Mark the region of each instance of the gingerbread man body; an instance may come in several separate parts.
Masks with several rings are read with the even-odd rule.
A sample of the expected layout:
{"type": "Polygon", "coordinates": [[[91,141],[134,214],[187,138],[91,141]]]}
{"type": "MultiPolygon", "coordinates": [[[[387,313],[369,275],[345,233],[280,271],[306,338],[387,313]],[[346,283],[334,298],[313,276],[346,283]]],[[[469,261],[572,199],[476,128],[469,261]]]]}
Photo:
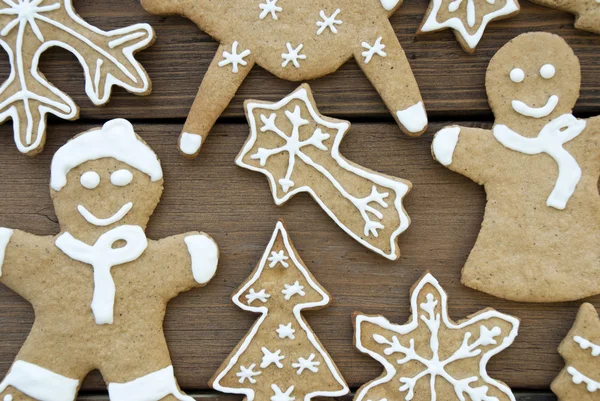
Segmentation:
{"type": "Polygon", "coordinates": [[[111,401],[148,400],[194,400],[181,393],[176,382],[162,326],[167,302],[182,292],[205,284],[215,275],[218,258],[218,248],[211,238],[202,233],[188,233],[155,241],[147,239],[143,231],[162,194],[162,170],[154,152],[136,136],[131,125],[126,120],[113,120],[100,129],[81,134],[60,149],[53,158],[51,185],[53,199],[61,226],[60,235],[42,237],[15,230],[0,229],[3,260],[0,280],[32,304],[36,317],[32,330],[10,371],[0,385],[0,399],[10,394],[13,400],[74,401],[81,382],[90,371],[98,368],[108,385],[111,401]]]}
{"type": "Polygon", "coordinates": [[[463,270],[462,282],[469,287],[511,300],[531,302],[549,302],[574,300],[600,293],[600,281],[593,279],[600,274],[600,199],[597,186],[600,175],[600,118],[578,119],[571,114],[579,95],[580,69],[578,60],[568,45],[558,36],[546,33],[529,33],[515,38],[498,52],[488,67],[486,82],[489,101],[496,118],[493,130],[458,127],[447,127],[436,135],[432,148],[435,158],[450,169],[466,176],[485,187],[488,200],[480,234],[463,270]]]}
{"type": "Polygon", "coordinates": [[[343,0],[329,1],[305,0],[300,7],[296,0],[223,0],[219,1],[199,0],[191,2],[187,0],[141,0],[144,8],[154,14],[164,15],[175,14],[189,18],[221,44],[204,78],[197,97],[184,128],[184,133],[180,139],[180,149],[185,155],[195,156],[216,120],[227,106],[253,66],[257,64],[280,78],[292,81],[310,80],[332,73],[353,56],[381,95],[387,106],[406,133],[416,135],[423,133],[427,125],[427,119],[419,90],[406,57],[388,19],[401,4],[400,0],[343,0]]]}

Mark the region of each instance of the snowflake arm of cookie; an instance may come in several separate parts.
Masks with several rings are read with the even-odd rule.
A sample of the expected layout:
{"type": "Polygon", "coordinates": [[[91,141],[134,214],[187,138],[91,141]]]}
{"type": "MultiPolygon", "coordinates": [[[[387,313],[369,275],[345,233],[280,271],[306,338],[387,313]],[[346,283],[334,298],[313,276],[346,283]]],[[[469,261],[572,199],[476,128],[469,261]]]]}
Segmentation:
{"type": "Polygon", "coordinates": [[[11,68],[10,76],[0,88],[0,119],[3,121],[10,117],[13,121],[16,145],[22,153],[35,154],[43,148],[47,113],[65,119],[75,119],[78,115],[78,108],[67,95],[52,85],[38,70],[39,61],[42,53],[51,47],[60,47],[74,54],[84,69],[86,93],[95,105],[102,105],[108,102],[113,85],[120,86],[134,94],[147,94],[150,90],[150,81],[145,71],[134,57],[134,53],[151,45],[154,40],[154,32],[148,24],[138,24],[111,31],[103,31],[85,22],[74,11],[71,0],[46,1],[43,5],[41,0],[29,0],[23,1],[5,0],[0,5],[0,24],[3,28],[0,32],[0,43],[8,55],[11,68]]]}

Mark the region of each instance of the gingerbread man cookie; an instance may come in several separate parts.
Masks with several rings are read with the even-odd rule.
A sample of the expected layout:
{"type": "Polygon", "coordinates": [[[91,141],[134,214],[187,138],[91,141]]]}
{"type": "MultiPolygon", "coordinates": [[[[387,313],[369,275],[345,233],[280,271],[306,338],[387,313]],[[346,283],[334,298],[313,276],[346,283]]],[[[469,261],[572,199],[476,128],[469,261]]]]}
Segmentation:
{"type": "Polygon", "coordinates": [[[575,15],[575,28],[595,33],[600,34],[600,0],[530,0],[534,3],[551,8],[570,13],[575,15]]]}
{"type": "Polygon", "coordinates": [[[162,327],[167,302],[182,292],[207,284],[216,271],[219,254],[216,244],[207,234],[194,232],[153,241],[146,238],[145,228],[162,194],[163,180],[161,165],[156,155],[135,133],[127,120],[112,120],[102,127],[80,134],[57,151],[51,166],[51,193],[62,232],[56,236],[40,236],[5,228],[0,229],[0,281],[30,302],[34,306],[36,318],[30,334],[6,377],[0,384],[0,399],[59,401],[74,401],[83,378],[91,371],[98,368],[107,383],[111,401],[147,400],[194,401],[178,389],[162,327]]]}
{"type": "Polygon", "coordinates": [[[119,86],[134,94],[147,96],[151,91],[151,83],[144,69],[134,57],[135,53],[152,45],[155,39],[154,30],[147,24],[138,24],[110,31],[104,31],[87,23],[75,12],[71,0],[5,0],[0,3],[0,44],[9,56],[11,71],[9,77],[0,88],[0,123],[9,118],[13,120],[14,138],[19,151],[32,157],[42,151],[45,143],[47,114],[51,114],[63,119],[74,120],[79,117],[79,109],[70,97],[50,83],[38,69],[41,55],[50,47],[60,47],[74,54],[83,68],[85,79],[85,91],[95,106],[105,105],[110,99],[112,86],[119,86]]]}
{"type": "Polygon", "coordinates": [[[463,270],[462,282],[469,287],[511,300],[531,302],[548,302],[574,300],[600,293],[600,281],[589,278],[600,276],[600,202],[597,185],[600,174],[600,118],[578,119],[571,112],[579,96],[580,80],[579,60],[564,40],[550,33],[527,33],[519,36],[500,49],[489,65],[486,77],[486,86],[490,104],[496,119],[492,130],[452,126],[437,133],[432,146],[434,157],[447,168],[470,178],[485,188],[488,201],[480,234],[463,270]]]}
{"type": "Polygon", "coordinates": [[[409,135],[419,135],[427,129],[427,118],[419,90],[408,61],[388,19],[401,6],[402,0],[304,0],[300,8],[296,0],[142,0],[143,7],[153,14],[164,15],[176,14],[189,18],[221,44],[203,80],[179,141],[181,152],[188,157],[195,157],[218,117],[227,106],[254,65],[259,65],[280,78],[292,81],[310,80],[332,73],[353,56],[377,90],[401,127],[409,135]]]}

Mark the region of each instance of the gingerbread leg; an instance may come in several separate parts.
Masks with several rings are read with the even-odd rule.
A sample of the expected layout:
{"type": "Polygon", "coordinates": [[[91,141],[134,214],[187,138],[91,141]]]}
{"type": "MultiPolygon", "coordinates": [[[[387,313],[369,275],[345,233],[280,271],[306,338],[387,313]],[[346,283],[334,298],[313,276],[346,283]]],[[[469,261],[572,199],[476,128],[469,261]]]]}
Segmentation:
{"type": "Polygon", "coordinates": [[[407,135],[418,136],[425,132],[428,122],[420,92],[409,63],[393,29],[390,27],[384,31],[366,35],[355,49],[355,57],[360,67],[379,93],[387,107],[392,113],[402,129],[407,135]]]}
{"type": "Polygon", "coordinates": [[[221,44],[204,78],[189,114],[179,141],[180,150],[186,157],[195,158],[198,154],[203,143],[216,121],[223,112],[233,98],[254,64],[254,58],[250,51],[237,42],[227,45],[221,44]]]}

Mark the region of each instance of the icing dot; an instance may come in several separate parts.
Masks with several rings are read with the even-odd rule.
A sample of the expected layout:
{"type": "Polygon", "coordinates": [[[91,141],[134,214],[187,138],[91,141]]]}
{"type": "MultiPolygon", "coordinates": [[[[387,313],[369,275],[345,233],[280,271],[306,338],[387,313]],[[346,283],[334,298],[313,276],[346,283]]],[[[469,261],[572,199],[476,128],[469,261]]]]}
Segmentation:
{"type": "Polygon", "coordinates": [[[545,79],[550,79],[554,77],[556,72],[555,67],[551,64],[546,64],[541,67],[540,71],[540,75],[545,79]]]}
{"type": "Polygon", "coordinates": [[[513,82],[517,83],[521,83],[524,79],[525,78],[525,74],[523,70],[519,68],[514,68],[510,73],[510,78],[513,82]]]}
{"type": "Polygon", "coordinates": [[[122,169],[115,172],[111,174],[110,180],[113,185],[122,187],[128,185],[132,180],[133,179],[133,175],[130,171],[126,169],[122,169]]]}
{"type": "Polygon", "coordinates": [[[13,401],[13,396],[10,394],[9,394],[5,396],[3,400],[4,401],[13,401]]]}
{"type": "Polygon", "coordinates": [[[100,177],[97,172],[91,171],[90,171],[85,173],[81,176],[80,181],[82,186],[88,189],[94,189],[99,185],[100,181],[100,177]]]}

